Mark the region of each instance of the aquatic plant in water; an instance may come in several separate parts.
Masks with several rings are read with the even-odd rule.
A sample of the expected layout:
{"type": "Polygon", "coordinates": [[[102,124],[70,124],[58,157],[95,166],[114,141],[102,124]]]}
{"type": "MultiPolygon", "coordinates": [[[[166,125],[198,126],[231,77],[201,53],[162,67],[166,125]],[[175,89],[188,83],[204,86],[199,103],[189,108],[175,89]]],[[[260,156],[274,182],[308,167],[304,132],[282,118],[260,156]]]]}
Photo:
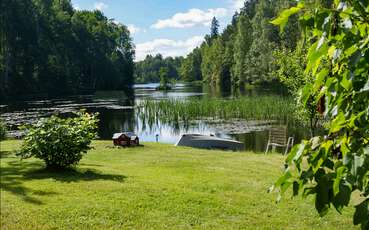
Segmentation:
{"type": "Polygon", "coordinates": [[[188,123],[195,120],[225,120],[236,119],[253,120],[276,121],[285,124],[296,121],[293,116],[294,112],[294,103],[292,98],[276,96],[261,96],[257,97],[244,97],[233,99],[191,99],[185,100],[181,99],[155,100],[144,100],[138,103],[137,109],[140,119],[151,124],[157,123],[159,121],[162,123],[175,125],[181,122],[188,123]]]}

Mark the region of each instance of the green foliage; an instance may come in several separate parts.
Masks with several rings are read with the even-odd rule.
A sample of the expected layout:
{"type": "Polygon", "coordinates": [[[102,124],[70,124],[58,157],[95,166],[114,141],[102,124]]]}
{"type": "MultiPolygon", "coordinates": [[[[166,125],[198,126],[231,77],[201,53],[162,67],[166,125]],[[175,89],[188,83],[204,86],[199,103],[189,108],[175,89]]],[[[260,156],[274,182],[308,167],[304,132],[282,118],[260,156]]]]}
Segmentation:
{"type": "Polygon", "coordinates": [[[135,83],[148,83],[159,82],[160,78],[159,74],[160,68],[168,68],[168,77],[172,80],[179,80],[179,73],[183,57],[177,57],[174,58],[170,57],[164,58],[159,54],[155,56],[147,55],[145,59],[136,63],[135,68],[135,83]]]}
{"type": "Polygon", "coordinates": [[[169,74],[168,68],[164,67],[161,67],[159,71],[160,83],[159,89],[165,90],[170,89],[170,85],[169,78],[168,74],[169,74]]]}
{"type": "MultiPolygon", "coordinates": [[[[325,137],[317,136],[305,141],[294,147],[286,160],[287,168],[284,174],[275,185],[280,188],[282,193],[293,184],[294,195],[315,195],[316,200],[315,205],[317,210],[321,216],[325,215],[332,205],[340,214],[343,208],[347,206],[354,194],[360,194],[356,197],[355,212],[353,220],[354,225],[360,224],[363,229],[369,229],[369,89],[369,1],[337,1],[331,3],[327,3],[307,5],[301,9],[303,13],[300,20],[311,46],[307,54],[307,66],[304,73],[313,75],[313,82],[304,86],[301,99],[304,104],[323,102],[324,108],[321,112],[328,121],[325,137]]],[[[281,13],[281,18],[275,20],[282,26],[290,12],[281,13]]]]}
{"type": "Polygon", "coordinates": [[[277,31],[270,25],[269,20],[277,14],[273,9],[276,3],[274,1],[260,0],[255,7],[255,14],[252,20],[252,26],[253,30],[252,37],[252,43],[248,53],[249,58],[248,62],[249,64],[247,68],[247,75],[250,83],[261,81],[268,81],[272,80],[271,74],[273,71],[273,57],[272,52],[279,44],[281,39],[277,31]]]}
{"type": "Polygon", "coordinates": [[[238,18],[237,27],[237,31],[234,48],[234,59],[235,61],[232,81],[234,85],[241,85],[247,81],[248,79],[247,71],[250,65],[250,59],[249,52],[252,42],[252,36],[249,35],[253,33],[251,23],[247,15],[242,15],[238,18]]]}
{"type": "Polygon", "coordinates": [[[97,134],[96,132],[98,120],[96,114],[91,115],[83,112],[78,112],[76,117],[72,118],[63,119],[56,116],[41,120],[36,124],[26,127],[27,134],[24,140],[21,150],[18,154],[22,159],[26,158],[35,157],[44,160],[48,168],[65,168],[78,163],[86,152],[91,149],[90,144],[97,134]]]}
{"type": "Polygon", "coordinates": [[[193,50],[193,52],[188,55],[182,62],[180,68],[180,73],[181,79],[187,82],[200,81],[203,79],[201,69],[202,58],[201,53],[201,49],[197,48],[193,50]]]}
{"type": "Polygon", "coordinates": [[[231,89],[231,86],[239,86],[243,87],[245,82],[251,84],[266,81],[272,81],[276,77],[271,75],[275,67],[272,53],[273,49],[282,47],[295,48],[297,41],[300,36],[300,31],[298,25],[286,26],[286,33],[278,33],[278,29],[270,24],[270,20],[278,14],[278,9],[296,5],[296,1],[292,0],[280,0],[276,1],[260,0],[245,1],[244,7],[237,13],[233,17],[232,23],[219,35],[216,29],[218,25],[214,19],[213,21],[210,35],[205,35],[205,42],[185,59],[182,64],[181,73],[181,78],[186,81],[193,81],[194,77],[188,76],[196,72],[196,79],[200,76],[202,81],[210,83],[217,84],[225,89],[231,89]],[[200,53],[202,57],[194,59],[200,53]],[[201,74],[197,74],[198,69],[201,69],[201,74]]]}
{"type": "Polygon", "coordinates": [[[222,82],[223,75],[224,59],[224,55],[225,49],[224,44],[220,38],[217,38],[212,41],[212,45],[205,45],[203,49],[201,68],[203,78],[205,78],[203,80],[210,83],[217,83],[222,82]]]}
{"type": "Polygon", "coordinates": [[[19,1],[5,0],[0,2],[1,11],[0,16],[0,62],[0,94],[6,98],[13,98],[33,94],[54,96],[88,92],[96,90],[120,90],[129,89],[133,83],[134,51],[132,41],[127,27],[121,24],[117,24],[107,18],[99,11],[80,11],[73,8],[70,0],[27,0],[19,1]]]}
{"type": "Polygon", "coordinates": [[[0,122],[0,141],[7,139],[6,138],[6,133],[7,129],[6,126],[2,121],[1,119],[0,122]]]}
{"type": "Polygon", "coordinates": [[[292,95],[297,96],[301,88],[307,83],[312,81],[312,76],[304,73],[306,65],[306,54],[305,56],[306,49],[303,49],[300,45],[296,50],[292,51],[288,49],[284,48],[274,51],[275,63],[277,67],[274,73],[283,84],[287,86],[288,89],[292,95]]]}
{"type": "Polygon", "coordinates": [[[306,61],[306,50],[301,44],[297,46],[296,50],[291,51],[287,48],[282,49],[274,51],[273,56],[274,54],[276,69],[274,75],[287,87],[291,94],[295,99],[296,102],[295,107],[295,116],[303,122],[308,122],[310,126],[310,130],[311,136],[315,136],[315,131],[317,127],[322,121],[319,114],[317,110],[317,105],[314,103],[310,103],[306,104],[302,102],[301,97],[301,92],[303,87],[313,81],[312,75],[305,73],[306,61]]]}

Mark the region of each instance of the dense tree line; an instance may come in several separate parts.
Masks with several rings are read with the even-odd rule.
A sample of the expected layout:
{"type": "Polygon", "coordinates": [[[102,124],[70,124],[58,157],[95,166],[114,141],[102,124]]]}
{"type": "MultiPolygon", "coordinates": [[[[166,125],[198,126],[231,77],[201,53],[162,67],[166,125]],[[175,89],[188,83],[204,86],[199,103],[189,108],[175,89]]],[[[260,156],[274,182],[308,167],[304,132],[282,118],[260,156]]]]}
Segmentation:
{"type": "Polygon", "coordinates": [[[17,96],[36,94],[50,96],[90,92],[96,90],[116,90],[129,89],[133,83],[134,59],[134,47],[127,27],[105,17],[101,11],[80,11],[73,8],[70,0],[25,0],[19,1],[1,0],[0,23],[0,94],[1,98],[13,98],[17,96]]]}
{"type": "Polygon", "coordinates": [[[160,69],[164,68],[167,73],[169,80],[179,80],[179,69],[183,60],[183,57],[174,57],[176,58],[171,57],[163,58],[162,54],[158,54],[154,56],[148,54],[145,59],[136,63],[135,68],[135,83],[141,83],[160,82],[160,69]]]}
{"type": "Polygon", "coordinates": [[[201,46],[188,55],[182,63],[180,74],[183,80],[190,81],[194,81],[201,80],[205,82],[223,85],[224,86],[242,86],[246,83],[252,84],[257,82],[270,81],[276,78],[273,71],[278,67],[275,63],[273,54],[273,50],[284,49],[289,49],[294,50],[301,36],[301,33],[296,18],[292,18],[284,31],[280,33],[279,29],[273,26],[270,21],[277,16],[280,10],[297,4],[295,0],[278,0],[274,1],[264,0],[250,0],[245,2],[244,7],[233,16],[232,23],[229,24],[222,33],[219,33],[219,22],[214,18],[212,22],[210,35],[206,35],[205,40],[201,46]]]}

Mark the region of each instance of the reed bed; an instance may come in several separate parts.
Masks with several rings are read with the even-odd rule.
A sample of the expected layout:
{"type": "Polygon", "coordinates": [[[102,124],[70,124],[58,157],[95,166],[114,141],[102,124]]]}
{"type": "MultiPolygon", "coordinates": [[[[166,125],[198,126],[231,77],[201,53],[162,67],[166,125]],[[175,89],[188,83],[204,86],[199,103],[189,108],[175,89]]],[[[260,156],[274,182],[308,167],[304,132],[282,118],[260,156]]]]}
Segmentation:
{"type": "Polygon", "coordinates": [[[172,99],[156,101],[157,100],[143,100],[138,105],[138,109],[140,118],[149,123],[154,123],[159,120],[161,122],[168,123],[189,122],[195,120],[205,119],[224,120],[234,119],[255,120],[261,120],[280,121],[285,123],[293,120],[294,106],[293,99],[288,97],[272,96],[259,96],[257,97],[245,97],[233,99],[194,99],[182,100],[172,99]]]}

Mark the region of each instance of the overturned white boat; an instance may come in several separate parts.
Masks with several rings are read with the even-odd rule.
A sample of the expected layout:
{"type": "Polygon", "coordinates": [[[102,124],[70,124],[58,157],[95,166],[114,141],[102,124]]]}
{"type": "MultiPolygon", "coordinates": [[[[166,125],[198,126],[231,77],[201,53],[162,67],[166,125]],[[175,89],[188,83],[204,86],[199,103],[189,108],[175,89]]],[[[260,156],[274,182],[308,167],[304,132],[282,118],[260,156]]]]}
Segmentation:
{"type": "Polygon", "coordinates": [[[215,149],[230,150],[237,151],[244,150],[245,145],[241,142],[235,141],[235,140],[219,138],[214,136],[209,136],[197,134],[184,134],[179,140],[176,144],[176,146],[184,146],[198,148],[211,149],[215,149]]]}

